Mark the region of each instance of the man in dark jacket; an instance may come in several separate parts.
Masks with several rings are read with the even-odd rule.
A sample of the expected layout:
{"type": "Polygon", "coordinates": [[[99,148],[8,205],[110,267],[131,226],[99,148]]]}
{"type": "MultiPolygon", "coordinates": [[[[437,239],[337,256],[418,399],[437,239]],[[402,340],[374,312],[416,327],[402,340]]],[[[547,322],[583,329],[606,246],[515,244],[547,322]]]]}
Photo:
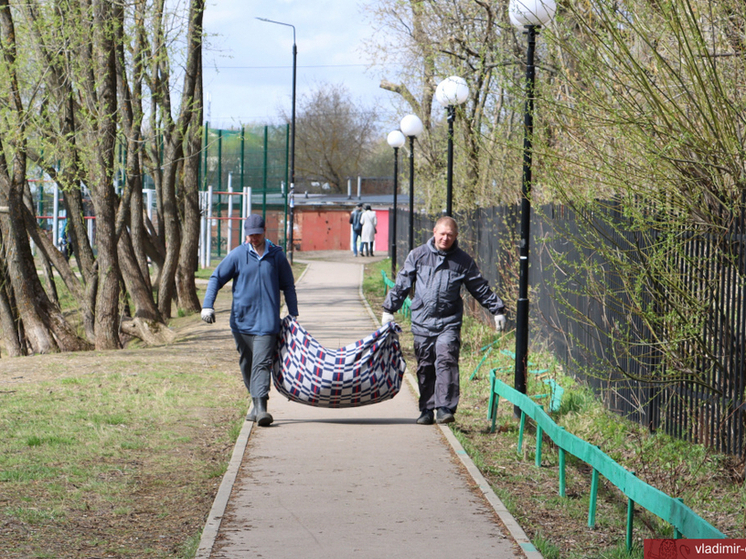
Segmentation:
{"type": "Polygon", "coordinates": [[[267,409],[273,359],[280,327],[280,291],[284,293],[289,315],[298,316],[297,300],[292,270],[282,250],[265,237],[265,221],[260,215],[252,214],[245,220],[244,229],[246,242],[230,252],[216,268],[209,279],[201,314],[202,320],[208,323],[215,322],[214,302],[218,292],[228,281],[233,280],[233,297],[230,320],[230,325],[240,357],[239,361],[244,383],[251,395],[254,404],[246,420],[256,421],[259,426],[269,426],[273,420],[267,409]]]}
{"type": "Polygon", "coordinates": [[[395,287],[390,290],[383,304],[383,324],[392,321],[393,315],[401,306],[414,285],[416,289],[411,304],[411,315],[415,354],[417,361],[417,376],[420,394],[419,405],[421,415],[417,420],[417,424],[453,423],[459,400],[459,370],[460,336],[463,314],[463,303],[460,292],[463,285],[475,299],[495,316],[496,329],[501,332],[505,326],[505,306],[500,298],[492,291],[471,257],[457,246],[457,222],[451,217],[442,217],[436,222],[432,239],[411,251],[397,277],[395,287]]]}
{"type": "Polygon", "coordinates": [[[349,222],[351,226],[352,238],[352,247],[354,256],[358,257],[358,245],[362,231],[362,226],[361,219],[363,211],[363,203],[358,203],[355,209],[350,216],[349,222]]]}

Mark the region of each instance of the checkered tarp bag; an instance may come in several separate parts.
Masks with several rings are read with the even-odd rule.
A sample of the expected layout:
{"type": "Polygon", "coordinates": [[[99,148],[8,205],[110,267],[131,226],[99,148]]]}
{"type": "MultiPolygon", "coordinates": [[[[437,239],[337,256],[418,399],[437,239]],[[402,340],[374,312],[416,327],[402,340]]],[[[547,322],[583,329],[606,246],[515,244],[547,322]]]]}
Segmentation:
{"type": "Polygon", "coordinates": [[[287,316],[282,323],[278,345],[278,357],[274,360],[273,377],[275,388],[292,401],[318,407],[338,408],[355,407],[376,403],[392,398],[399,392],[406,365],[400,349],[398,334],[401,330],[393,322],[385,325],[364,339],[335,350],[324,348],[291,316],[287,316]]]}

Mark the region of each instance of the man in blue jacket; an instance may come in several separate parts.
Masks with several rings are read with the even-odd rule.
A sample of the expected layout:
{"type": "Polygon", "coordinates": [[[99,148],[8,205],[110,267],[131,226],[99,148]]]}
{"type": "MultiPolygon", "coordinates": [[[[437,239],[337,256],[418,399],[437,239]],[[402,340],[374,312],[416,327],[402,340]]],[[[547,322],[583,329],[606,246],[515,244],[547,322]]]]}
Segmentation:
{"type": "Polygon", "coordinates": [[[246,419],[268,427],[274,420],[267,410],[272,367],[280,325],[280,290],[284,294],[289,314],[298,317],[297,299],[292,271],[283,250],[265,237],[266,228],[264,219],[260,215],[250,214],[244,222],[245,243],[231,251],[216,268],[209,279],[201,314],[202,320],[210,324],[215,322],[214,302],[218,292],[228,281],[233,280],[230,325],[240,357],[239,362],[245,386],[251,394],[253,406],[246,419]]]}
{"type": "Polygon", "coordinates": [[[489,287],[471,256],[457,246],[458,229],[456,221],[450,217],[441,217],[436,223],[430,240],[409,253],[396,279],[396,285],[389,292],[383,304],[382,324],[393,320],[393,313],[400,309],[411,289],[417,285],[410,307],[415,356],[417,360],[417,376],[420,393],[419,404],[421,415],[417,420],[417,424],[453,423],[460,396],[459,376],[460,334],[463,316],[462,285],[483,306],[493,314],[497,331],[503,331],[506,321],[504,303],[489,287]]]}

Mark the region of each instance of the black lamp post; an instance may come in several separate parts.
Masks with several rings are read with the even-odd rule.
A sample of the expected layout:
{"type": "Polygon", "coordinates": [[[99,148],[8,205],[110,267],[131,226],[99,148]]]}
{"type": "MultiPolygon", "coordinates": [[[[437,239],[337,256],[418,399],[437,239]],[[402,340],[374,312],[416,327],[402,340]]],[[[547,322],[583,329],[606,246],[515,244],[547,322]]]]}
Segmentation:
{"type": "MultiPolygon", "coordinates": [[[[528,38],[526,73],[526,95],[524,117],[524,135],[521,216],[521,229],[519,273],[519,289],[516,313],[515,388],[525,394],[527,386],[526,376],[528,356],[529,314],[528,284],[529,280],[529,259],[532,170],[532,146],[535,72],[534,57],[537,28],[545,24],[553,17],[556,7],[554,0],[511,0],[509,10],[512,23],[516,26],[525,27],[528,38]]],[[[518,416],[521,411],[515,408],[513,413],[518,416]]]]}
{"type": "Polygon", "coordinates": [[[294,250],[293,246],[294,204],[295,168],[295,158],[296,104],[296,92],[297,58],[296,30],[294,25],[265,18],[258,17],[255,19],[275,24],[291,27],[293,30],[293,43],[292,52],[293,56],[291,116],[291,136],[290,159],[290,182],[288,194],[289,204],[289,211],[288,216],[289,220],[288,245],[288,258],[291,265],[293,262],[293,256],[294,250]]]}
{"type": "Polygon", "coordinates": [[[392,236],[390,242],[391,268],[392,278],[396,276],[397,254],[397,202],[398,180],[398,150],[405,144],[406,140],[404,135],[400,130],[396,130],[389,133],[387,137],[387,142],[394,150],[394,168],[393,191],[393,204],[392,229],[392,236]]]}
{"type": "Polygon", "coordinates": [[[453,182],[453,125],[455,118],[455,112],[456,106],[463,103],[467,100],[469,93],[468,86],[463,78],[456,76],[452,76],[441,81],[436,89],[435,95],[436,99],[441,105],[447,109],[448,133],[447,170],[446,207],[446,215],[453,216],[452,206],[453,182]]]}
{"type": "Polygon", "coordinates": [[[410,163],[409,186],[409,252],[414,248],[414,139],[422,133],[423,129],[422,121],[415,115],[407,115],[400,121],[400,128],[403,134],[409,138],[410,142],[410,148],[409,159],[410,163]]]}

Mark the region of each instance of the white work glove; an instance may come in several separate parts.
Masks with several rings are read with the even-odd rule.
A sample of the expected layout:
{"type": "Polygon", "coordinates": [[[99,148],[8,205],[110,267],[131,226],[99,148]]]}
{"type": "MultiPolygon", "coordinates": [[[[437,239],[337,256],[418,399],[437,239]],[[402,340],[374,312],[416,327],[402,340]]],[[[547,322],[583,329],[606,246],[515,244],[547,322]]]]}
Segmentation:
{"type": "Polygon", "coordinates": [[[394,321],[394,317],[393,313],[383,312],[381,320],[382,325],[385,325],[393,321],[394,321]]]}
{"type": "Polygon", "coordinates": [[[504,314],[498,314],[494,316],[495,324],[496,331],[501,332],[505,331],[506,325],[506,318],[504,314]]]}
{"type": "Polygon", "coordinates": [[[210,308],[203,308],[201,312],[201,318],[205,323],[211,324],[215,322],[215,313],[214,309],[210,308]]]}

